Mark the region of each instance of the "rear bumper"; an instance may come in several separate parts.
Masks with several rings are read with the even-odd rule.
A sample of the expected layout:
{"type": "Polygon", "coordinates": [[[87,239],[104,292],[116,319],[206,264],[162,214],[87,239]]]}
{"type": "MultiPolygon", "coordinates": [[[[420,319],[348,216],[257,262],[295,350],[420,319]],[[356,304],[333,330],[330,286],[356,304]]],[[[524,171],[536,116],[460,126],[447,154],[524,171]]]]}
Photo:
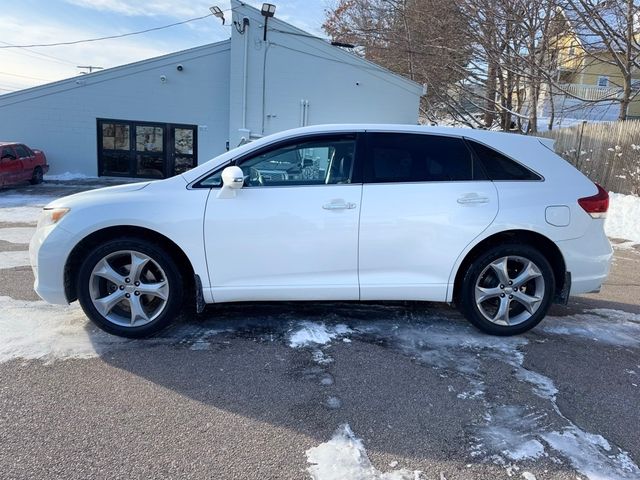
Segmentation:
{"type": "Polygon", "coordinates": [[[586,234],[582,237],[577,239],[556,242],[564,258],[567,272],[571,273],[571,286],[569,294],[574,295],[598,291],[608,276],[613,253],[611,245],[604,232],[604,219],[593,220],[586,234]]]}

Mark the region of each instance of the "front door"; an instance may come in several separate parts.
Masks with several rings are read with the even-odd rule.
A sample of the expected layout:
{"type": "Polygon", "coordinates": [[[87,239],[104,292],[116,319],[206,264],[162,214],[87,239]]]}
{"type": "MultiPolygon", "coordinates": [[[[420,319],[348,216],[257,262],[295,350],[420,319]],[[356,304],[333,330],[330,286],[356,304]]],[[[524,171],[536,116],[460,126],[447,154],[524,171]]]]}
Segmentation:
{"type": "Polygon", "coordinates": [[[462,138],[424,134],[386,133],[370,133],[368,137],[368,150],[366,158],[360,229],[359,269],[362,300],[395,299],[445,301],[450,274],[457,258],[469,243],[491,224],[498,211],[497,188],[485,177],[462,138]]]}
{"type": "MultiPolygon", "coordinates": [[[[237,164],[245,173],[245,184],[233,198],[217,198],[218,188],[213,188],[206,209],[204,229],[207,260],[214,301],[289,300],[327,300],[332,299],[355,300],[359,298],[357,267],[358,225],[362,187],[356,177],[356,135],[350,134],[299,139],[292,143],[282,143],[238,160],[237,164]]],[[[220,185],[220,171],[202,183],[214,187],[220,185]]]]}
{"type": "Polygon", "coordinates": [[[21,180],[20,175],[22,171],[22,166],[21,161],[17,158],[17,154],[12,146],[4,146],[0,155],[0,185],[7,185],[19,182],[21,180]]]}
{"type": "Polygon", "coordinates": [[[174,124],[134,121],[98,119],[98,167],[100,176],[117,176],[147,178],[167,178],[181,173],[197,165],[197,127],[193,125],[174,124]]]}

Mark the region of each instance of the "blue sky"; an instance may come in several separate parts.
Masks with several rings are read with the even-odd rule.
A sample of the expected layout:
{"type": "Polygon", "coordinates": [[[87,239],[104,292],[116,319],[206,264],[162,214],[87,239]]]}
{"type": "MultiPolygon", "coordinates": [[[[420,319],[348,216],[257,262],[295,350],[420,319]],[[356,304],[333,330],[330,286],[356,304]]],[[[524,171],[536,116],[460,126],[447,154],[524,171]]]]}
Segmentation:
{"type": "MultiPolygon", "coordinates": [[[[11,2],[4,1],[0,13],[0,23],[4,27],[0,41],[19,45],[39,43],[51,43],[120,34],[164,25],[208,14],[210,5],[217,5],[224,10],[229,8],[229,0],[23,0],[11,2]]],[[[78,65],[92,65],[106,68],[225,39],[230,35],[229,27],[222,26],[218,19],[208,18],[161,31],[136,36],[77,45],[26,49],[0,49],[0,94],[78,75],[78,65]]],[[[324,11],[331,0],[271,0],[277,7],[276,16],[314,34],[322,35],[321,25],[324,19],[324,11]]],[[[246,0],[248,4],[259,7],[262,1],[246,0]]]]}

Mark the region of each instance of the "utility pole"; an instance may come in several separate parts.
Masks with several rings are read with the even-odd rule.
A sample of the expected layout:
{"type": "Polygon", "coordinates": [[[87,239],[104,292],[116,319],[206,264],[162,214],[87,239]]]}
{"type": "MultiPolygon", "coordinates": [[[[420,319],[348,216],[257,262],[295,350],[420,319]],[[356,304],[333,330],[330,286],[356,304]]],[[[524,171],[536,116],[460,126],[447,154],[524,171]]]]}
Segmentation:
{"type": "Polygon", "coordinates": [[[90,65],[86,66],[77,66],[77,68],[82,69],[86,69],[89,71],[81,71],[80,74],[83,75],[90,73],[91,73],[95,70],[103,69],[103,67],[97,66],[93,66],[90,65]]]}

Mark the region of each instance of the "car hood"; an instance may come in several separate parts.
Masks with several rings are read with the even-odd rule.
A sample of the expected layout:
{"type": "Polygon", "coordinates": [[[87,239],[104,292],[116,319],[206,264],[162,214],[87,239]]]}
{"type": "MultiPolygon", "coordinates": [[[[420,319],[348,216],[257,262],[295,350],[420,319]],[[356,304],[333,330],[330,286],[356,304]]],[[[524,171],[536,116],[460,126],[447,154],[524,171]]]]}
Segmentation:
{"type": "Polygon", "coordinates": [[[59,198],[48,204],[45,208],[52,208],[67,207],[67,208],[93,200],[98,199],[108,199],[115,195],[132,192],[139,191],[147,187],[154,182],[150,181],[128,184],[127,184],[96,189],[83,192],[59,198]]]}

